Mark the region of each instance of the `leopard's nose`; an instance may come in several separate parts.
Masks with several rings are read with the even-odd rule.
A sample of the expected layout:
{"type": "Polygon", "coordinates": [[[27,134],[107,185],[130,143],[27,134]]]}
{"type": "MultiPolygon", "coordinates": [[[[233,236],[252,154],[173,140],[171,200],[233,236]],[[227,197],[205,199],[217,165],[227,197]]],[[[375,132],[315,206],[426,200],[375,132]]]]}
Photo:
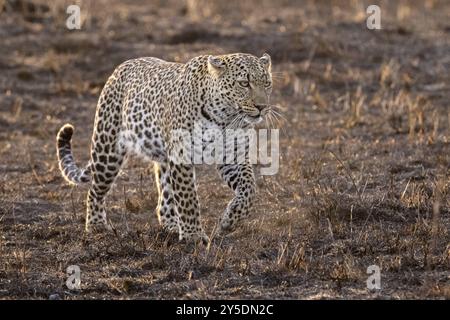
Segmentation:
{"type": "Polygon", "coordinates": [[[259,104],[255,106],[259,112],[259,115],[264,116],[266,115],[269,109],[269,106],[266,104],[259,104]]]}
{"type": "Polygon", "coordinates": [[[266,108],[268,106],[265,104],[257,104],[259,105],[255,105],[255,106],[260,112],[266,108]]]}

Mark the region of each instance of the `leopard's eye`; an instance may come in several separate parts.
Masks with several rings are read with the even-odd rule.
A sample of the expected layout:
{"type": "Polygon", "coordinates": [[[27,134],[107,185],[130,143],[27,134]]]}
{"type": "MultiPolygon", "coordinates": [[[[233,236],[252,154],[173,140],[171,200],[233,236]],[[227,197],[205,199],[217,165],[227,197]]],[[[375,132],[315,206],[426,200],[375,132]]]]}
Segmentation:
{"type": "Polygon", "coordinates": [[[242,87],[246,87],[247,89],[250,85],[249,81],[245,80],[240,80],[242,81],[238,81],[238,84],[242,87]]]}
{"type": "Polygon", "coordinates": [[[267,81],[265,84],[266,89],[267,88],[270,88],[272,86],[272,82],[271,81],[267,81]]]}

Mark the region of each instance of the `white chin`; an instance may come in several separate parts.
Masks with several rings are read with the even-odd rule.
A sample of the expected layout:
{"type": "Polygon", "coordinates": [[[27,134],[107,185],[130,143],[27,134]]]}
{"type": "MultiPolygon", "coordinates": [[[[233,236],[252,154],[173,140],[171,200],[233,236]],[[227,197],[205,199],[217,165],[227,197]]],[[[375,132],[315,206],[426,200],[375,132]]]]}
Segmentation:
{"type": "Polygon", "coordinates": [[[261,116],[255,117],[251,117],[247,116],[246,118],[245,116],[245,121],[250,124],[256,124],[262,121],[262,117],[261,116]]]}

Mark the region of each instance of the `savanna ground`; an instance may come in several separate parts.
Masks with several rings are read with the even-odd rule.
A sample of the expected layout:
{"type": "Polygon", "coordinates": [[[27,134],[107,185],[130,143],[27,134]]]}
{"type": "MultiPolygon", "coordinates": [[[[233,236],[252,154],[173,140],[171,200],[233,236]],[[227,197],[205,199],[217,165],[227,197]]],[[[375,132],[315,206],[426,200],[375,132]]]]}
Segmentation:
{"type": "MultiPolygon", "coordinates": [[[[178,298],[274,298],[278,299],[357,298],[450,298],[450,112],[450,3],[446,1],[226,1],[225,5],[204,0],[170,1],[80,1],[2,0],[0,8],[0,299],[178,298]],[[60,126],[68,121],[76,126],[73,144],[78,163],[87,163],[96,101],[107,78],[118,64],[133,57],[148,56],[183,62],[196,55],[234,52],[271,53],[275,81],[273,98],[287,119],[280,124],[280,171],[275,176],[258,177],[258,201],[248,222],[227,237],[214,237],[210,247],[193,247],[178,243],[160,231],[154,212],[157,197],[151,164],[135,159],[129,161],[107,200],[110,217],[117,232],[87,236],[83,233],[86,187],[72,187],[63,181],[56,162],[55,135],[60,126]],[[80,3],[83,17],[82,30],[69,31],[65,26],[67,4],[80,3]],[[367,30],[365,7],[375,3],[381,6],[382,30],[367,30]],[[82,286],[80,291],[69,290],[65,284],[68,265],[80,265],[82,286]],[[366,289],[367,269],[371,264],[381,267],[381,290],[366,289]]],[[[204,167],[198,171],[200,197],[205,228],[212,234],[219,218],[232,196],[212,168],[204,167]]]]}

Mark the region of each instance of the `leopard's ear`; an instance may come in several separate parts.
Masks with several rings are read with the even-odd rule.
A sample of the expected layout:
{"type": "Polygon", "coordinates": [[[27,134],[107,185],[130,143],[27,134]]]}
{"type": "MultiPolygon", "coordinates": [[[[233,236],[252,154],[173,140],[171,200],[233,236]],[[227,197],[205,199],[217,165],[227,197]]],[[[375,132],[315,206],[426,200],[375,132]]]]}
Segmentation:
{"type": "Polygon", "coordinates": [[[216,56],[211,56],[211,54],[208,58],[208,70],[210,74],[216,77],[219,77],[226,69],[226,65],[225,63],[220,57],[216,56]]]}
{"type": "Polygon", "coordinates": [[[269,72],[271,72],[271,58],[269,54],[265,53],[264,53],[262,57],[260,58],[260,62],[264,65],[269,72]]]}

